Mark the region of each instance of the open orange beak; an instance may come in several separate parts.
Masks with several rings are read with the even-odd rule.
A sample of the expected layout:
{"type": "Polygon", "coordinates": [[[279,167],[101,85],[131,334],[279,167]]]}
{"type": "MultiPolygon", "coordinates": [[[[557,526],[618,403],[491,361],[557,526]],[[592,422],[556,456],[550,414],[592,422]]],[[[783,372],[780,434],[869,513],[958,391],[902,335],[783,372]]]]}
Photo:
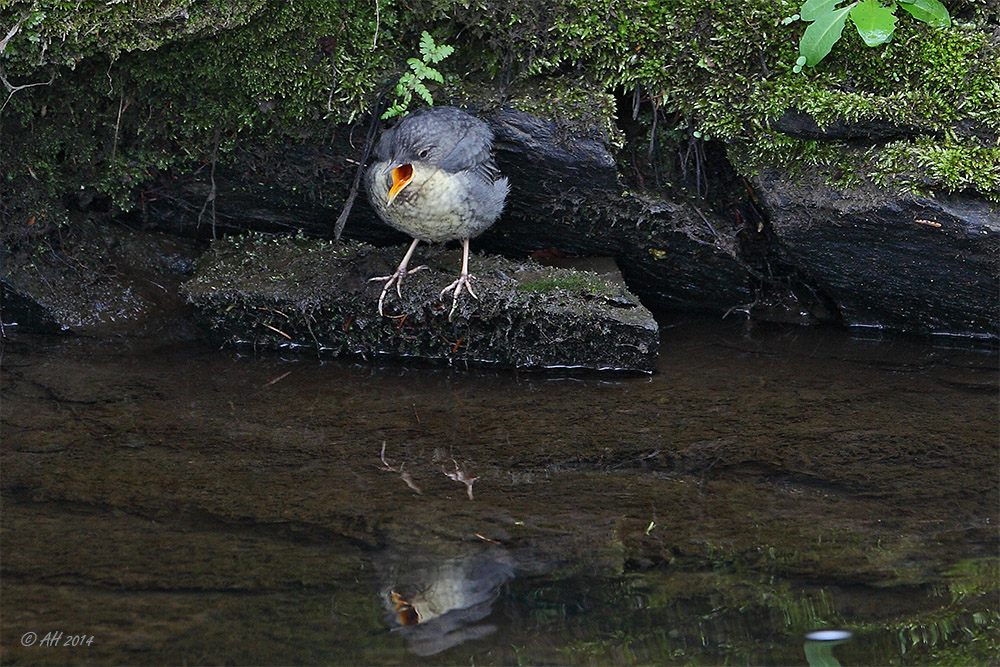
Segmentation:
{"type": "Polygon", "coordinates": [[[411,164],[405,164],[392,169],[393,183],[388,193],[387,200],[387,205],[390,205],[402,189],[411,181],[413,174],[413,168],[411,164]]]}

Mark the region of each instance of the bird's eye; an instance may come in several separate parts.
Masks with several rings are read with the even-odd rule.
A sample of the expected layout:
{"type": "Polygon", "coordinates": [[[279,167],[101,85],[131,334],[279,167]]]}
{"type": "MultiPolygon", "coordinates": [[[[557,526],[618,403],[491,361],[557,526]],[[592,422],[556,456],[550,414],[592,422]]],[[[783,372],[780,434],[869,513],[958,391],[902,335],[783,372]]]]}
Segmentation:
{"type": "Polygon", "coordinates": [[[430,152],[430,148],[424,148],[419,151],[418,156],[421,159],[426,159],[430,152]]]}

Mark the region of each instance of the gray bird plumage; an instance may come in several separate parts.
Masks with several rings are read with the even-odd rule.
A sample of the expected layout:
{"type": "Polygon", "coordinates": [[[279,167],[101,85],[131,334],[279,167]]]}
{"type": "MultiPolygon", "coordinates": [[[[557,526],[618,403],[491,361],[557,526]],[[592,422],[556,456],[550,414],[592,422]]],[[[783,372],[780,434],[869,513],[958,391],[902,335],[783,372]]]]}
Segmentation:
{"type": "Polygon", "coordinates": [[[487,164],[491,166],[493,177],[497,176],[491,153],[493,134],[487,124],[463,111],[453,107],[431,107],[412,112],[403,118],[397,125],[383,133],[375,149],[378,160],[397,160],[403,162],[420,159],[451,173],[473,169],[487,164]],[[425,148],[428,153],[420,155],[425,148]]]}
{"type": "Polygon", "coordinates": [[[473,295],[468,272],[468,241],[490,227],[502,212],[509,187],[507,178],[501,176],[493,158],[492,146],[493,134],[486,123],[454,107],[430,107],[409,114],[381,136],[375,148],[376,161],[365,174],[369,199],[374,209],[387,224],[412,236],[414,240],[400,265],[392,275],[373,279],[387,281],[379,300],[379,312],[390,285],[395,284],[398,292],[403,277],[420,269],[406,270],[418,241],[437,242],[462,239],[464,252],[462,272],[458,280],[443,291],[453,288],[455,303],[463,287],[473,295]]]}
{"type": "Polygon", "coordinates": [[[502,211],[509,188],[507,179],[500,176],[492,155],[493,133],[486,123],[454,107],[431,107],[410,113],[396,125],[382,134],[375,148],[376,161],[367,171],[366,180],[370,201],[381,218],[391,226],[421,240],[437,242],[475,237],[493,224],[502,211]],[[413,179],[389,202],[389,192],[394,181],[392,170],[403,165],[413,165],[413,179]]]}

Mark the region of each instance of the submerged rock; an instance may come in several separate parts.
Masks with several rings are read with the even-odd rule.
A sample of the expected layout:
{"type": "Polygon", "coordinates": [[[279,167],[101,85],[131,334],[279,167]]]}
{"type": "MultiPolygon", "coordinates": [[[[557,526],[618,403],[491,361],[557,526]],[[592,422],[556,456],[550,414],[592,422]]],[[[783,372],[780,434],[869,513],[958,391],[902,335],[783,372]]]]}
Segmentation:
{"type": "Polygon", "coordinates": [[[193,279],[180,287],[217,337],[228,344],[269,348],[306,348],[334,354],[383,355],[497,364],[516,367],[570,367],[643,371],[652,371],[658,343],[658,327],[650,312],[619,283],[590,272],[548,267],[491,256],[476,256],[470,262],[479,301],[463,294],[450,322],[451,297],[439,298],[440,290],[452,280],[461,260],[458,252],[424,247],[413,260],[429,267],[406,278],[399,298],[393,289],[386,298],[385,317],[378,315],[377,303],[383,284],[368,279],[390,274],[403,253],[403,248],[377,248],[361,243],[344,244],[301,237],[273,237],[249,235],[218,241],[200,261],[193,279]]]}
{"type": "Polygon", "coordinates": [[[63,331],[91,335],[143,334],[160,327],[183,309],[184,303],[177,295],[177,287],[191,270],[196,252],[194,244],[184,239],[120,227],[79,223],[56,240],[39,247],[4,254],[0,280],[1,308],[4,325],[14,324],[36,331],[63,331]]]}

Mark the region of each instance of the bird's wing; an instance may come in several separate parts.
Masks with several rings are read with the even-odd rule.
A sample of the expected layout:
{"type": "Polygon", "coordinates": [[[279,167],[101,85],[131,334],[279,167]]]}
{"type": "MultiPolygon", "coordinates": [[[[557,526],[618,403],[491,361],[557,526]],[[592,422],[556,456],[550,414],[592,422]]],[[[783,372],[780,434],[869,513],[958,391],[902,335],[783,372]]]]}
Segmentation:
{"type": "Polygon", "coordinates": [[[494,160],[491,157],[487,160],[479,163],[469,171],[490,184],[496,183],[501,177],[501,173],[494,160]]]}
{"type": "MultiPolygon", "coordinates": [[[[465,170],[478,171],[488,163],[492,163],[492,145],[493,133],[485,122],[470,116],[464,116],[454,126],[454,131],[449,138],[454,142],[441,159],[438,166],[445,171],[456,172],[465,170]]],[[[495,171],[495,165],[491,169],[495,171]]]]}

